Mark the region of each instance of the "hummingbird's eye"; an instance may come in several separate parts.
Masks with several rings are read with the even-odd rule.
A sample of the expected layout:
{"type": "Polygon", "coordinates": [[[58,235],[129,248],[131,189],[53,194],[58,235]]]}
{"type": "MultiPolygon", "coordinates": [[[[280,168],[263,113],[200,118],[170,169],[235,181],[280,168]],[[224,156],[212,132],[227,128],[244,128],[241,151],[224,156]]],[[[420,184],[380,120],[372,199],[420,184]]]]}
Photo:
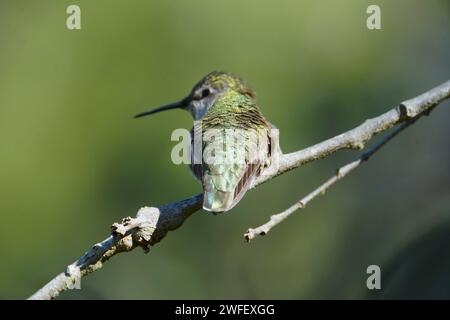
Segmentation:
{"type": "Polygon", "coordinates": [[[209,96],[210,93],[210,89],[206,88],[207,89],[203,89],[201,93],[202,98],[204,98],[208,96],[209,96]]]}

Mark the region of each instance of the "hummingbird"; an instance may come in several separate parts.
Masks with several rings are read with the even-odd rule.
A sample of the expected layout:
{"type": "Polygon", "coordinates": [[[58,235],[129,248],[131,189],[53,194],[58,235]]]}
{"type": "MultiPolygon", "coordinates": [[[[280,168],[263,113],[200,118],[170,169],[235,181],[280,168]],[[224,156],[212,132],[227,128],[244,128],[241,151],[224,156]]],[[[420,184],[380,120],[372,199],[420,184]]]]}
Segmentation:
{"type": "Polygon", "coordinates": [[[192,89],[188,95],[179,101],[137,114],[135,118],[141,117],[172,109],[182,109],[188,111],[194,120],[194,126],[191,131],[191,144],[190,151],[191,156],[190,169],[195,178],[203,185],[203,209],[215,213],[225,212],[230,210],[239,202],[255,180],[271,164],[272,147],[271,129],[275,127],[263,116],[256,101],[256,93],[242,78],[234,74],[226,72],[214,71],[203,77],[192,89]],[[195,154],[201,147],[200,161],[196,161],[195,154]],[[205,156],[208,151],[212,157],[213,161],[205,161],[205,156]],[[196,145],[194,140],[196,136],[201,136],[201,143],[196,145]]]}

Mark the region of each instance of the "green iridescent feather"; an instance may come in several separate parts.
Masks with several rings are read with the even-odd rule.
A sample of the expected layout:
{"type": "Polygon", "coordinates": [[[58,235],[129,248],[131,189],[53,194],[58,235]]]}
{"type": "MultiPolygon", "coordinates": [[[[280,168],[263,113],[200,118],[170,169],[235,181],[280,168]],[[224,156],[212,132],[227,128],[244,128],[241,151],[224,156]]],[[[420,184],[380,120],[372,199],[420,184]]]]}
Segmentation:
{"type": "Polygon", "coordinates": [[[203,138],[203,153],[204,159],[201,172],[204,191],[204,209],[216,212],[226,211],[232,208],[242,197],[269,157],[269,147],[268,140],[270,125],[262,115],[253,97],[249,95],[242,94],[233,90],[228,90],[221,96],[202,119],[201,123],[203,138]],[[213,161],[207,162],[207,156],[211,156],[213,161]]]}

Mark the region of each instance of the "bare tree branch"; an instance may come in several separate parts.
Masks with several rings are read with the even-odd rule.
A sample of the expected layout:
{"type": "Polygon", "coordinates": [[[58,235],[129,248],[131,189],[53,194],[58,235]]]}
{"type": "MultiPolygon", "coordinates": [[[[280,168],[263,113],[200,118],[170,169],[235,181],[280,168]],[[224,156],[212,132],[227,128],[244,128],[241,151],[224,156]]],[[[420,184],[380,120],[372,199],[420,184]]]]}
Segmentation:
{"type": "MultiPolygon", "coordinates": [[[[277,176],[309,162],[323,158],[342,149],[362,149],[373,136],[398,124],[404,123],[355,161],[341,168],[336,175],[289,209],[275,216],[282,220],[317,196],[357,167],[402,130],[420,116],[429,113],[433,107],[450,97],[450,80],[441,85],[415,98],[405,101],[395,108],[375,118],[370,119],[355,128],[337,136],[302,150],[287,154],[282,154],[279,148],[279,143],[276,136],[276,152],[273,163],[253,184],[253,188],[277,176]]],[[[116,254],[122,252],[130,251],[137,247],[142,247],[147,253],[149,248],[159,242],[169,231],[174,230],[181,226],[186,219],[201,208],[203,196],[199,194],[190,198],[159,207],[145,207],[139,210],[135,218],[126,218],[120,223],[113,224],[111,235],[103,241],[95,245],[80,258],[67,267],[66,271],[57,276],[28,299],[50,299],[54,298],[64,291],[77,285],[82,277],[101,268],[104,262],[116,254]]],[[[270,220],[267,224],[252,230],[251,234],[246,234],[250,240],[257,234],[267,233],[272,227],[281,221],[270,220]]]]}
{"type": "Polygon", "coordinates": [[[263,175],[256,181],[255,186],[265,182],[276,176],[296,168],[302,165],[328,156],[342,149],[354,149],[359,150],[364,148],[366,144],[373,136],[390,128],[399,123],[404,122],[415,117],[420,114],[429,112],[435,106],[449,97],[450,93],[450,79],[448,81],[412,99],[403,102],[398,106],[379,116],[365,121],[361,124],[353,129],[324,141],[296,152],[285,154],[280,156],[279,162],[275,164],[276,168],[271,168],[271,174],[267,175],[263,175]]]}
{"type": "Polygon", "coordinates": [[[114,223],[111,228],[112,232],[110,236],[101,242],[96,244],[79,259],[67,267],[65,272],[62,272],[41,289],[32,295],[29,299],[34,300],[47,300],[55,298],[62,292],[71,289],[76,288],[82,277],[102,268],[104,262],[108,260],[117,253],[130,251],[139,246],[143,248],[146,253],[150,247],[157,243],[166,235],[168,231],[174,230],[181,226],[185,219],[201,208],[203,194],[201,194],[190,198],[156,208],[152,207],[144,207],[139,210],[135,218],[128,217],[123,219],[121,223],[114,223]]]}
{"type": "Polygon", "coordinates": [[[264,236],[274,227],[284,220],[297,210],[305,208],[308,203],[321,195],[324,195],[327,190],[332,186],[366,161],[383,146],[407,127],[416,121],[422,114],[416,117],[418,118],[413,118],[412,120],[405,122],[396,127],[392,132],[388,134],[355,160],[339,168],[334,175],[306,196],[284,211],[271,216],[269,221],[262,225],[256,228],[250,228],[244,235],[244,237],[248,242],[257,236],[264,236]]]}

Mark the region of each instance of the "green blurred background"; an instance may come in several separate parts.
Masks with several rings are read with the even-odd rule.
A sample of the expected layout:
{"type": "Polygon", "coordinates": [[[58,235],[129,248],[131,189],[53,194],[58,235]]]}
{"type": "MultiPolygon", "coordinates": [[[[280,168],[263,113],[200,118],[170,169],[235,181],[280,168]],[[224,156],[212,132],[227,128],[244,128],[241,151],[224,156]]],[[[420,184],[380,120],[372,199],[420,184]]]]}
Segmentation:
{"type": "MultiPolygon", "coordinates": [[[[269,1],[255,0],[199,1],[193,0],[145,1],[98,0],[94,1],[0,1],[0,299],[26,298],[108,234],[110,224],[136,212],[140,206],[163,204],[199,193],[201,188],[184,167],[171,164],[171,130],[180,127],[190,129],[192,121],[188,113],[173,111],[137,121],[131,118],[134,113],[183,97],[202,76],[213,70],[233,71],[243,76],[256,88],[263,113],[281,130],[281,142],[284,152],[297,150],[342,132],[449,79],[450,66],[450,5],[448,1],[269,1]],[[72,3],[81,6],[82,30],[69,31],[66,27],[66,7],[72,3]],[[369,31],[366,27],[367,5],[379,4],[382,15],[382,31],[369,31]]],[[[146,256],[139,250],[114,257],[102,270],[82,279],[82,290],[63,293],[62,299],[271,298],[450,298],[450,126],[450,110],[448,101],[399,136],[367,163],[303,211],[274,229],[269,235],[246,245],[242,236],[246,229],[264,222],[271,214],[284,210],[331,175],[338,166],[355,157],[357,152],[345,151],[282,176],[250,192],[230,214],[214,216],[202,211],[195,214],[178,231],[172,232],[146,256]],[[374,292],[366,289],[366,268],[375,263],[382,269],[382,290],[374,292]]]]}

